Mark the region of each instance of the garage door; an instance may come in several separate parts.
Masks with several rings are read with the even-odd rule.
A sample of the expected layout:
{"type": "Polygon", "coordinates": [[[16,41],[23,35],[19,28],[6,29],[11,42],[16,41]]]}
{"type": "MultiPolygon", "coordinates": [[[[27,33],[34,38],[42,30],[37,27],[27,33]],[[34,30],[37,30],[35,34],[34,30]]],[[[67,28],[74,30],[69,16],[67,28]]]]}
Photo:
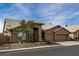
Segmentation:
{"type": "Polygon", "coordinates": [[[48,39],[49,41],[53,41],[53,35],[51,34],[46,34],[45,37],[45,39],[48,39]]]}
{"type": "Polygon", "coordinates": [[[55,39],[55,41],[66,41],[67,39],[67,35],[65,34],[56,34],[55,39]]]}

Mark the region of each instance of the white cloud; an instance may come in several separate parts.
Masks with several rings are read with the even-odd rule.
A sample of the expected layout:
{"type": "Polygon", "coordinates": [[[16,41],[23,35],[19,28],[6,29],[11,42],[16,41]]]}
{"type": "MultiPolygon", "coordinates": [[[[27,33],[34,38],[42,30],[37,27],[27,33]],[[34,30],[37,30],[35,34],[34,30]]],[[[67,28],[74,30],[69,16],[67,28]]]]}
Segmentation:
{"type": "Polygon", "coordinates": [[[0,33],[3,32],[3,24],[4,26],[3,20],[0,20],[0,33]]]}
{"type": "Polygon", "coordinates": [[[66,16],[56,16],[52,19],[57,20],[62,20],[66,18],[66,16]]]}
{"type": "MultiPolygon", "coordinates": [[[[40,20],[45,22],[50,23],[50,22],[54,24],[63,24],[67,21],[69,20],[67,19],[70,19],[76,16],[77,15],[79,15],[79,11],[76,10],[75,12],[73,8],[71,8],[68,10],[69,9],[64,9],[65,5],[64,7],[64,4],[38,4],[37,8],[35,9],[36,13],[40,18],[41,16],[40,20]]],[[[19,18],[17,19],[21,18],[25,18],[26,16],[30,16],[32,12],[32,10],[28,9],[32,7],[27,6],[22,5],[24,4],[14,4],[11,8],[7,9],[7,13],[0,14],[2,15],[0,17],[4,18],[5,16],[11,18],[19,18]],[[13,10],[15,11],[13,12],[10,13],[9,11],[10,11],[13,10]],[[14,10],[16,9],[17,9],[19,10],[14,10]]],[[[0,21],[0,24],[2,24],[2,21],[0,21]]],[[[0,25],[1,28],[2,26],[3,25],[0,25]]],[[[1,31],[3,29],[0,29],[0,30],[1,31]]]]}
{"type": "Polygon", "coordinates": [[[64,23],[65,23],[66,20],[64,19],[67,17],[63,16],[56,16],[52,17],[48,17],[42,20],[45,21],[43,22],[50,23],[62,25],[64,23]]]}
{"type": "Polygon", "coordinates": [[[37,12],[40,16],[44,17],[51,14],[55,14],[63,9],[63,4],[46,4],[48,5],[44,4],[43,4],[39,5],[39,6],[37,10],[37,12]]]}
{"type": "Polygon", "coordinates": [[[43,9],[41,8],[40,7],[41,11],[39,11],[40,16],[42,16],[41,19],[42,21],[49,23],[47,22],[51,23],[50,22],[54,24],[65,24],[66,21],[69,21],[67,20],[73,18],[77,15],[79,15],[79,11],[76,10],[75,12],[73,8],[72,8],[68,10],[67,8],[65,11],[64,6],[65,8],[64,4],[57,4],[59,5],[55,4],[54,5],[50,5],[50,7],[48,6],[49,7],[44,7],[43,9]],[[46,9],[44,9],[44,8],[45,8],[46,9]],[[42,13],[41,14],[41,12],[42,12],[42,13]],[[47,20],[48,21],[46,21],[46,20],[47,20]]]}
{"type": "Polygon", "coordinates": [[[26,16],[31,14],[31,12],[28,7],[26,7],[22,4],[18,3],[20,4],[15,4],[16,8],[19,8],[17,9],[21,11],[19,12],[23,14],[22,15],[26,16]]]}

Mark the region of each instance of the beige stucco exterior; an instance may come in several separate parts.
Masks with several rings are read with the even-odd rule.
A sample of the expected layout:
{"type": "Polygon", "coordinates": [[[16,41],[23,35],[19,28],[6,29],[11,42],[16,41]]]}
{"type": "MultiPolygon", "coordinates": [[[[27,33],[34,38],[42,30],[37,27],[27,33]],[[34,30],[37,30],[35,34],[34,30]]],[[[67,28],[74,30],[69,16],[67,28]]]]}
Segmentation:
{"type": "MultiPolygon", "coordinates": [[[[43,37],[42,39],[42,31],[44,31],[44,35],[43,33],[45,39],[46,39],[52,42],[53,41],[64,41],[69,40],[69,35],[70,33],[67,29],[63,28],[59,25],[57,25],[53,26],[52,24],[48,26],[47,25],[45,26],[42,25],[44,24],[37,22],[34,23],[38,24],[34,27],[38,28],[38,41],[42,41],[43,37]]],[[[8,29],[16,27],[20,25],[19,22],[21,21],[13,20],[5,20],[4,25],[3,31],[4,35],[9,35],[10,37],[11,33],[7,31],[7,27],[8,29]]]]}
{"type": "Polygon", "coordinates": [[[53,41],[65,41],[69,40],[69,36],[70,32],[63,28],[61,28],[57,26],[57,27],[52,28],[46,32],[45,33],[45,39],[46,39],[52,42],[53,41]]]}
{"type": "Polygon", "coordinates": [[[69,36],[70,32],[67,30],[63,28],[61,28],[61,29],[55,32],[55,41],[65,41],[70,40],[69,36]]]}
{"type": "MultiPolygon", "coordinates": [[[[4,23],[3,34],[6,35],[11,36],[11,33],[8,31],[6,30],[9,29],[16,27],[20,25],[20,21],[11,19],[5,19],[4,23]]],[[[34,27],[38,28],[38,41],[42,41],[42,27],[43,23],[36,22],[34,21],[37,25],[34,27]]]]}
{"type": "Polygon", "coordinates": [[[42,41],[42,28],[40,24],[39,26],[39,35],[38,33],[39,37],[39,41],[42,41]]]}
{"type": "Polygon", "coordinates": [[[55,36],[54,31],[55,30],[62,27],[58,26],[56,26],[52,28],[47,30],[46,32],[45,30],[45,34],[43,35],[45,35],[45,39],[50,41],[54,41],[55,40],[54,37],[55,36]]]}
{"type": "Polygon", "coordinates": [[[72,40],[77,40],[74,38],[79,38],[79,24],[73,24],[75,25],[70,25],[64,26],[67,30],[71,32],[71,34],[69,34],[69,35],[72,40]]]}
{"type": "Polygon", "coordinates": [[[3,30],[3,34],[6,35],[11,36],[11,33],[8,31],[6,30],[9,29],[16,27],[20,25],[19,21],[20,23],[20,21],[12,19],[5,19],[4,24],[3,30]]]}
{"type": "Polygon", "coordinates": [[[38,24],[34,27],[38,28],[38,41],[42,41],[42,25],[38,24]]]}

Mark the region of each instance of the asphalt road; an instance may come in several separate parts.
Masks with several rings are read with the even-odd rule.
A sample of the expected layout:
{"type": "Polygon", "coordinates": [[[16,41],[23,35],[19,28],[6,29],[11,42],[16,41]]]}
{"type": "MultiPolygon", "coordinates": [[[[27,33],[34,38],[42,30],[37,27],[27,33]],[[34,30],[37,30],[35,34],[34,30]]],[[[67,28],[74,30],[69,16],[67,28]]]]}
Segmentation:
{"type": "Polygon", "coordinates": [[[17,51],[12,52],[0,53],[0,56],[79,56],[79,46],[65,46],[67,47],[63,46],[59,47],[61,46],[57,47],[53,47],[47,48],[33,49],[29,50],[17,51]]]}

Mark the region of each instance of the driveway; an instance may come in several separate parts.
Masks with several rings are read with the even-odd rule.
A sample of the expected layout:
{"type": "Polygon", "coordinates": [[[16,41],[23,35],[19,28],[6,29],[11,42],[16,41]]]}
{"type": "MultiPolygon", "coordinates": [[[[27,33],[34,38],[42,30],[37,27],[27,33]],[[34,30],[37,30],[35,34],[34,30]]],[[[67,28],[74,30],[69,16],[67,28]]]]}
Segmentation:
{"type": "Polygon", "coordinates": [[[56,42],[56,43],[64,46],[68,46],[79,45],[79,41],[65,41],[63,42],[56,42]]]}

